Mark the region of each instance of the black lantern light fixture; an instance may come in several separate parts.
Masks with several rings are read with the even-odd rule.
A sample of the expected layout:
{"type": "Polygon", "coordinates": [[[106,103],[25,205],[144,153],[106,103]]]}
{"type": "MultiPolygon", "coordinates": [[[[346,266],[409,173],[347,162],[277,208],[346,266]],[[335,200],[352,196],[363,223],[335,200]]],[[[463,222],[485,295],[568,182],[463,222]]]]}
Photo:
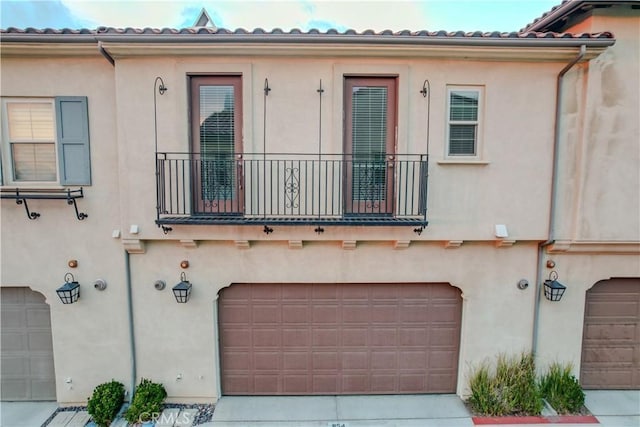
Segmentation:
{"type": "Polygon", "coordinates": [[[65,283],[56,290],[59,297],[63,304],[71,304],[75,302],[79,299],[80,293],[80,286],[71,273],[67,273],[64,277],[65,283]]]}
{"type": "Polygon", "coordinates": [[[544,294],[547,299],[551,301],[560,301],[567,287],[557,281],[558,275],[556,271],[550,271],[549,279],[544,281],[544,294]]]}
{"type": "Polygon", "coordinates": [[[177,302],[180,303],[186,303],[189,299],[192,287],[192,284],[186,280],[186,276],[184,272],[181,272],[181,282],[174,286],[172,289],[177,302]]]}

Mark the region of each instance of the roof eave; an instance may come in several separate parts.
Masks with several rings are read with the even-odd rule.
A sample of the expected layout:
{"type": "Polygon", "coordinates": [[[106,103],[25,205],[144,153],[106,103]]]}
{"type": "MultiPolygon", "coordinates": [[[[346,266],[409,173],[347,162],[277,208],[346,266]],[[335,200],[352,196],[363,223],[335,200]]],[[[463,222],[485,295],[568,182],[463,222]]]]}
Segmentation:
{"type": "Polygon", "coordinates": [[[533,22],[524,27],[521,31],[546,31],[551,29],[556,24],[563,20],[567,20],[573,13],[588,6],[595,7],[604,7],[619,4],[638,4],[637,0],[613,0],[609,1],[599,0],[570,0],[563,3],[533,22]]]}

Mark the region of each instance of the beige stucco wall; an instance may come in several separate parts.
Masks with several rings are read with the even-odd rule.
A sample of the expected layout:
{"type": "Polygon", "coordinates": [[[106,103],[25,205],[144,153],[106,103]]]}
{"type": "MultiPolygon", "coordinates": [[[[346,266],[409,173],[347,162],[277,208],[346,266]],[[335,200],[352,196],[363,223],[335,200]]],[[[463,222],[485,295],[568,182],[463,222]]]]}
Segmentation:
{"type": "Polygon", "coordinates": [[[308,242],[300,249],[289,249],[287,242],[259,242],[246,249],[239,249],[229,242],[201,242],[197,248],[186,248],[175,242],[158,242],[148,245],[145,255],[132,255],[133,297],[137,309],[135,322],[140,376],[152,377],[165,383],[170,396],[182,398],[204,397],[217,398],[216,320],[213,314],[219,290],[234,283],[349,283],[446,282],[461,289],[463,296],[463,313],[458,391],[464,393],[469,368],[501,352],[516,353],[530,349],[534,298],[533,286],[521,292],[515,285],[521,278],[534,283],[536,244],[515,245],[511,248],[495,248],[492,244],[481,243],[465,245],[457,249],[444,249],[441,244],[419,243],[402,250],[394,249],[390,242],[363,242],[353,250],[344,250],[338,242],[308,242]],[[190,301],[184,305],[176,303],[169,287],[180,281],[180,262],[183,258],[191,263],[185,274],[194,287],[190,301]],[[163,291],[154,290],[153,284],[157,279],[165,280],[168,287],[163,291]]]}
{"type": "Polygon", "coordinates": [[[116,125],[113,68],[97,54],[95,58],[41,59],[2,58],[1,96],[31,97],[88,96],[91,155],[92,185],[84,187],[84,198],[77,200],[79,211],[89,215],[83,222],[76,219],[74,209],[63,200],[28,200],[29,209],[42,215],[36,220],[27,219],[24,207],[11,200],[2,200],[0,214],[1,286],[26,286],[45,295],[51,310],[52,333],[57,390],[57,399],[61,402],[84,402],[97,384],[116,378],[128,384],[130,366],[124,251],[120,241],[112,238],[112,230],[120,230],[118,189],[116,125]],[[62,285],[67,271],[81,284],[81,299],[74,305],[62,305],[54,290],[62,285]],[[93,282],[100,278],[107,281],[109,287],[101,293],[93,288],[93,282]],[[68,268],[68,260],[78,260],[78,268],[68,268]]]}
{"type": "Polygon", "coordinates": [[[567,30],[592,32],[612,31],[616,38],[616,44],[585,66],[578,67],[566,76],[564,91],[563,116],[560,138],[560,162],[558,206],[555,239],[562,243],[545,257],[555,260],[560,282],[568,286],[565,296],[559,304],[542,301],[540,315],[539,356],[541,361],[559,361],[573,363],[575,374],[579,376],[586,291],[599,281],[615,277],[640,277],[640,131],[638,119],[640,115],[640,39],[640,12],[627,6],[620,6],[607,9],[595,9],[589,19],[567,30]]]}
{"type": "MultiPolygon", "coordinates": [[[[556,75],[566,64],[550,62],[469,61],[449,59],[177,56],[116,58],[115,68],[98,55],[90,59],[2,59],[2,96],[85,95],[89,100],[93,186],[87,187],[78,207],[90,217],[78,222],[64,201],[29,202],[43,217],[30,222],[16,202],[2,200],[1,286],[29,286],[45,295],[51,307],[58,400],[64,403],[83,403],[97,384],[114,378],[130,386],[131,358],[128,329],[125,250],[134,248],[130,258],[137,375],[164,383],[173,401],[216,400],[219,396],[216,324],[216,298],[220,288],[241,282],[341,283],[345,282],[445,282],[462,289],[464,303],[457,393],[466,394],[467,374],[477,364],[501,354],[531,350],[538,243],[547,239],[556,75]],[[322,126],[324,152],[342,152],[342,81],[344,74],[398,74],[398,153],[426,153],[427,101],[419,92],[427,78],[431,86],[428,228],[419,236],[409,227],[328,227],[318,236],[312,226],[274,227],[274,233],[265,235],[261,226],[175,226],[167,236],[155,225],[154,115],[153,92],[155,76],[161,76],[169,90],[157,99],[158,151],[188,151],[188,73],[243,73],[243,134],[245,151],[262,152],[265,77],[272,89],[267,100],[266,142],[268,152],[317,152],[319,103],[316,88],[323,83],[322,126]],[[483,164],[445,162],[446,85],[480,85],[484,87],[481,158],[483,164]],[[80,261],[73,273],[82,286],[81,302],[63,307],[54,292],[62,282],[69,258],[80,261]],[[177,304],[169,289],[180,280],[180,261],[186,259],[192,265],[185,271],[194,288],[189,304],[177,304]],[[515,245],[497,248],[493,225],[506,224],[515,245]],[[91,283],[101,277],[110,284],[105,292],[94,291],[91,283]],[[154,290],[153,283],[160,278],[168,283],[165,291],[154,290]],[[521,291],[515,286],[520,279],[529,280],[529,288],[521,291]],[[357,241],[354,250],[343,249],[343,241],[357,241]],[[128,232],[135,223],[141,230],[136,235],[128,232]],[[112,230],[121,230],[122,238],[112,238],[112,230]]],[[[561,182],[559,212],[572,212],[570,218],[559,216],[559,234],[565,238],[639,240],[633,219],[638,194],[603,192],[612,185],[621,189],[624,177],[637,176],[637,164],[624,155],[637,128],[624,105],[612,104],[606,112],[615,117],[622,134],[603,147],[601,139],[612,134],[604,124],[588,119],[597,109],[602,79],[621,79],[617,61],[632,61],[614,52],[567,75],[561,182]],[[611,174],[599,165],[606,153],[621,157],[619,173],[611,174]],[[604,217],[612,226],[598,231],[604,217]],[[586,97],[574,93],[587,87],[586,97]],[[603,176],[595,180],[594,169],[603,176]]],[[[541,301],[539,347],[541,361],[558,359],[579,362],[585,291],[601,278],[636,274],[634,256],[557,254],[558,273],[569,289],[560,304],[541,301]]],[[[621,34],[635,36],[629,24],[621,34]]]]}
{"type": "Polygon", "coordinates": [[[608,30],[613,31],[617,43],[587,65],[578,68],[567,75],[564,93],[563,118],[560,148],[560,177],[557,231],[555,238],[563,240],[613,241],[640,241],[640,193],[637,186],[640,181],[640,129],[638,119],[640,112],[640,20],[640,10],[626,8],[596,9],[593,16],[584,23],[582,30],[595,32],[608,30]]]}
{"type": "MultiPolygon", "coordinates": [[[[317,90],[321,78],[326,92],[323,99],[323,152],[338,153],[342,151],[342,75],[351,73],[399,75],[398,153],[427,153],[426,124],[427,102],[419,92],[425,79],[430,79],[432,93],[430,126],[429,227],[417,240],[494,240],[494,224],[506,224],[515,240],[544,240],[547,227],[551,149],[553,142],[553,108],[556,74],[564,64],[527,64],[492,62],[477,62],[470,65],[460,61],[365,59],[354,60],[275,58],[167,58],[120,59],[116,67],[116,85],[118,96],[118,139],[123,150],[121,162],[123,182],[137,185],[123,184],[123,219],[141,226],[140,239],[166,239],[154,223],[155,199],[154,164],[151,159],[154,143],[153,106],[153,83],[155,76],[161,76],[169,90],[157,99],[159,151],[189,151],[188,92],[187,73],[243,73],[243,131],[245,152],[263,152],[264,79],[268,78],[272,90],[267,99],[266,143],[268,152],[297,152],[316,153],[318,148],[319,104],[317,90]],[[446,85],[484,85],[485,95],[481,158],[489,164],[439,164],[445,155],[446,85]],[[499,191],[493,191],[497,183],[501,183],[499,191]]],[[[203,228],[176,227],[169,238],[236,239],[254,231],[226,227],[203,228]]],[[[367,228],[358,238],[376,240],[382,236],[367,228]]],[[[301,239],[297,229],[287,229],[288,235],[301,239]]],[[[386,229],[382,238],[392,238],[386,229]]]]}

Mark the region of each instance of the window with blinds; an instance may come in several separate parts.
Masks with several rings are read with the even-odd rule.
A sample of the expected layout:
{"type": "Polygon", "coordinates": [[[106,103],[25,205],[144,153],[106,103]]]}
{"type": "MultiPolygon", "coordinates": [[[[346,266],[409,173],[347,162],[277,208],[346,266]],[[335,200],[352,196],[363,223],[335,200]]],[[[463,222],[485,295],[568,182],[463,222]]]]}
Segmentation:
{"type": "Polygon", "coordinates": [[[480,90],[472,90],[466,89],[462,90],[454,89],[450,89],[448,102],[449,106],[448,110],[448,155],[453,156],[476,156],[478,149],[479,104],[480,94],[480,90]]]}
{"type": "Polygon", "coordinates": [[[202,199],[207,200],[230,200],[234,198],[235,182],[234,152],[235,148],[235,123],[234,86],[221,85],[217,86],[201,85],[199,91],[200,152],[202,163],[201,173],[202,191],[202,199]]]}
{"type": "Polygon", "coordinates": [[[6,101],[6,113],[9,147],[14,181],[53,182],[57,181],[56,144],[56,129],[53,100],[35,101],[6,101]]]}
{"type": "Polygon", "coordinates": [[[387,143],[387,120],[388,92],[387,87],[361,87],[355,86],[352,90],[352,166],[353,170],[352,177],[352,200],[375,201],[385,200],[387,182],[385,159],[387,143]]]}

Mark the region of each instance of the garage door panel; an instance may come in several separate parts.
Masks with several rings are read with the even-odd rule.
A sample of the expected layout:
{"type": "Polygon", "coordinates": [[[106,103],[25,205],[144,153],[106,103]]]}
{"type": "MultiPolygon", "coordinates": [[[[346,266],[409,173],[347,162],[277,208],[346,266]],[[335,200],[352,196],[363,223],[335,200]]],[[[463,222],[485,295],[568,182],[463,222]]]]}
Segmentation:
{"type": "Polygon", "coordinates": [[[371,380],[371,391],[378,393],[393,393],[398,389],[396,376],[392,374],[387,375],[372,375],[371,380]]]}
{"type": "Polygon", "coordinates": [[[0,344],[1,344],[2,348],[12,349],[12,351],[26,351],[28,348],[28,336],[21,331],[11,332],[5,332],[3,331],[0,344]]]}
{"type": "Polygon", "coordinates": [[[298,370],[307,371],[309,362],[308,353],[306,352],[285,352],[282,357],[283,365],[283,370],[298,370]]]}
{"type": "Polygon", "coordinates": [[[312,334],[312,340],[313,346],[322,347],[336,347],[338,344],[338,331],[335,329],[313,329],[312,334]]]}
{"type": "Polygon", "coordinates": [[[640,313],[640,279],[612,279],[600,282],[587,292],[585,307],[585,318],[584,322],[581,371],[581,381],[584,388],[591,389],[631,389],[640,388],[640,313]]]}
{"type": "Polygon", "coordinates": [[[250,346],[251,340],[251,332],[249,329],[241,328],[229,328],[229,329],[222,331],[221,338],[226,344],[229,348],[242,347],[246,347],[250,346]]]}
{"type": "MultiPolygon", "coordinates": [[[[603,299],[592,301],[588,304],[588,309],[590,316],[608,318],[613,317],[617,318],[628,317],[634,319],[638,312],[638,304],[627,300],[612,301],[609,297],[607,300],[603,299]]],[[[629,295],[627,296],[630,298],[633,296],[629,295]]]]}
{"type": "Polygon", "coordinates": [[[254,378],[254,385],[255,393],[260,394],[277,394],[282,392],[279,386],[279,377],[277,374],[265,375],[261,374],[257,374],[254,378]]]}
{"type": "Polygon", "coordinates": [[[448,285],[410,284],[273,284],[241,284],[226,288],[221,292],[219,313],[223,394],[344,394],[454,392],[456,384],[461,303],[460,291],[448,285]],[[240,361],[234,359],[241,351],[251,356],[240,361]],[[233,311],[248,309],[251,315],[243,317],[233,311]],[[250,340],[245,336],[251,330],[250,340]],[[264,287],[260,292],[254,290],[259,287],[264,287]]]}
{"type": "Polygon", "coordinates": [[[1,381],[0,387],[0,391],[2,395],[3,400],[16,400],[20,401],[25,400],[31,400],[30,385],[29,381],[25,379],[4,378],[4,376],[1,381]]]}
{"type": "Polygon", "coordinates": [[[0,398],[4,400],[55,400],[55,378],[51,331],[50,310],[43,295],[26,288],[15,288],[7,287],[1,289],[1,340],[0,344],[1,356],[0,364],[1,368],[2,386],[0,398]]]}
{"type": "Polygon", "coordinates": [[[371,344],[376,347],[392,347],[397,345],[397,329],[385,328],[373,328],[371,331],[371,344]]]}
{"type": "Polygon", "coordinates": [[[303,347],[307,347],[310,342],[310,338],[307,327],[302,328],[298,328],[282,329],[282,341],[283,347],[290,348],[303,347]]]}
{"type": "Polygon", "coordinates": [[[584,353],[584,361],[590,363],[598,363],[605,364],[604,369],[606,366],[613,367],[633,363],[635,350],[634,346],[617,347],[599,347],[587,349],[584,353]]]}
{"type": "Polygon", "coordinates": [[[429,356],[429,368],[434,369],[449,370],[454,369],[457,364],[457,360],[453,359],[456,355],[454,351],[432,351],[429,356]]]}
{"type": "Polygon", "coordinates": [[[630,340],[634,339],[637,329],[636,324],[626,323],[615,324],[610,322],[603,323],[597,323],[588,325],[585,332],[588,340],[596,343],[601,340],[630,340]]]}
{"type": "Polygon", "coordinates": [[[2,378],[24,378],[28,377],[30,372],[29,367],[29,358],[28,358],[21,355],[17,356],[3,356],[2,361],[1,368],[2,378]]]}
{"type": "Polygon", "coordinates": [[[31,386],[32,393],[31,400],[50,400],[52,395],[55,395],[55,381],[52,379],[48,380],[36,380],[32,381],[31,386]]]}
{"type": "Polygon", "coordinates": [[[339,307],[336,305],[324,305],[326,306],[312,307],[312,319],[315,324],[337,324],[338,320],[339,307]]]}
{"type": "Polygon", "coordinates": [[[269,328],[270,329],[254,329],[252,332],[252,345],[255,347],[277,347],[282,346],[280,342],[281,334],[279,330],[274,328],[273,329],[269,328]]]}
{"type": "Polygon", "coordinates": [[[303,324],[308,322],[308,317],[309,309],[308,305],[282,305],[282,319],[283,323],[288,324],[301,323],[303,324]]]}
{"type": "Polygon", "coordinates": [[[342,330],[342,345],[347,347],[358,346],[366,347],[368,344],[368,328],[358,328],[350,327],[342,330]]]}
{"type": "Polygon", "coordinates": [[[338,357],[338,352],[314,352],[313,355],[313,363],[312,367],[314,371],[326,370],[335,371],[339,368],[338,357]]]}
{"type": "Polygon", "coordinates": [[[330,300],[336,301],[338,298],[338,286],[331,284],[322,284],[320,285],[312,285],[312,298],[315,300],[327,300],[332,301],[330,300]]]}
{"type": "Polygon", "coordinates": [[[45,306],[44,308],[30,308],[26,310],[27,327],[33,327],[50,328],[50,315],[48,307],[45,306]]]}
{"type": "Polygon", "coordinates": [[[425,378],[414,374],[409,375],[400,375],[398,381],[399,382],[398,387],[399,391],[405,393],[418,393],[426,388],[426,383],[425,378]]]}
{"type": "Polygon", "coordinates": [[[246,351],[227,351],[223,357],[223,365],[229,370],[249,370],[250,366],[249,356],[246,351]]]}
{"type": "Polygon", "coordinates": [[[313,384],[311,392],[314,394],[338,394],[339,390],[338,383],[338,376],[335,374],[317,374],[313,376],[313,384]]]}
{"type": "Polygon", "coordinates": [[[19,306],[9,305],[10,301],[4,300],[4,294],[3,292],[2,301],[2,305],[1,318],[3,329],[8,328],[22,328],[26,326],[26,311],[24,306],[19,306]]]}
{"type": "Polygon", "coordinates": [[[284,389],[284,394],[296,394],[303,393],[309,389],[308,380],[306,375],[288,375],[284,377],[284,381],[283,385],[284,389]]]}
{"type": "Polygon", "coordinates": [[[30,350],[37,351],[50,351],[52,347],[52,339],[50,331],[34,331],[28,333],[28,345],[30,350]]]}

